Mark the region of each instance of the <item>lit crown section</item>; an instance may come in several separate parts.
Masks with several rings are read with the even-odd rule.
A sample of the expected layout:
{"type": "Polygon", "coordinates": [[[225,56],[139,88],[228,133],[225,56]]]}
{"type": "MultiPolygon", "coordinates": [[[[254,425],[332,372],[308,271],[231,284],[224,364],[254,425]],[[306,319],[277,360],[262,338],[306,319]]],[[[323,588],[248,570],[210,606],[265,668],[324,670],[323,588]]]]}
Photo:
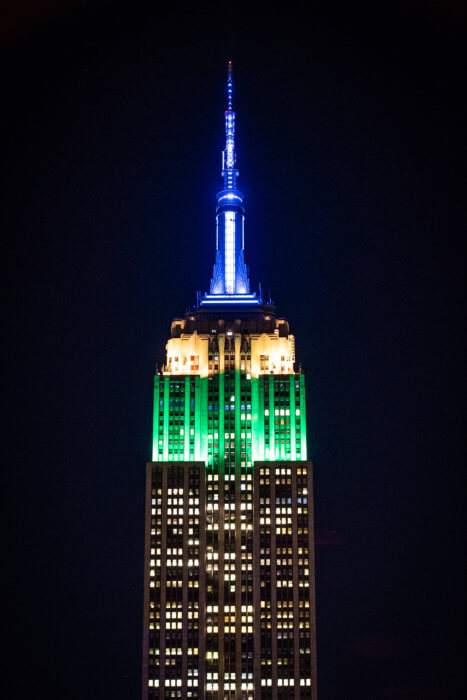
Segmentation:
{"type": "MultiPolygon", "coordinates": [[[[170,338],[166,345],[167,355],[167,361],[162,370],[164,375],[197,375],[204,377],[223,370],[223,360],[222,356],[227,334],[182,334],[176,338],[170,338]],[[219,349],[217,369],[209,366],[209,348],[212,341],[217,341],[219,349]]],[[[295,342],[294,336],[280,337],[277,331],[271,334],[265,333],[243,336],[239,334],[230,334],[235,341],[235,369],[241,369],[241,344],[242,338],[246,338],[250,346],[251,358],[251,377],[257,377],[264,374],[294,374],[295,342]]]]}

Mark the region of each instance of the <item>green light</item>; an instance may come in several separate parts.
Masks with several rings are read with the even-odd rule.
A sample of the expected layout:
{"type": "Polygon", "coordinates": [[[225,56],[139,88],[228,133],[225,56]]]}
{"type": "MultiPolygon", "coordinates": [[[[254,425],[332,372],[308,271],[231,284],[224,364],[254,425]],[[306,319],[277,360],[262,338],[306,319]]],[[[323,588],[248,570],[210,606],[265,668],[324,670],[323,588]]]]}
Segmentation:
{"type": "Polygon", "coordinates": [[[305,378],[303,374],[281,375],[262,375],[257,378],[247,378],[245,371],[233,370],[202,378],[198,375],[156,375],[154,381],[153,445],[152,461],[204,461],[207,466],[220,473],[231,470],[237,464],[245,471],[257,461],[292,460],[306,460],[307,447],[306,432],[305,378]]]}
{"type": "Polygon", "coordinates": [[[152,461],[158,461],[158,441],[159,437],[158,430],[159,403],[159,375],[155,375],[154,380],[154,388],[153,429],[153,438],[152,457],[152,461]]]}
{"type": "Polygon", "coordinates": [[[306,412],[305,389],[305,376],[302,374],[299,375],[300,393],[300,414],[301,436],[301,459],[306,461],[307,455],[307,448],[306,425],[306,412]]]}

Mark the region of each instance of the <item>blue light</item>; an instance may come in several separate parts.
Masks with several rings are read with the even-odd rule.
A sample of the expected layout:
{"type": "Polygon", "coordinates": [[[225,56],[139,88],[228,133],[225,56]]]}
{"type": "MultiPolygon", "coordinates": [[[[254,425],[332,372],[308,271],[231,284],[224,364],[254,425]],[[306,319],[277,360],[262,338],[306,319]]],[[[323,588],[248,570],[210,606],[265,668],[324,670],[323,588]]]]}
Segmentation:
{"type": "Polygon", "coordinates": [[[258,299],[244,299],[242,295],[238,295],[236,298],[228,300],[227,299],[205,300],[201,300],[201,305],[207,304],[211,305],[215,304],[216,305],[231,304],[242,305],[246,304],[251,305],[256,305],[260,303],[258,299]]]}
{"type": "Polygon", "coordinates": [[[234,293],[235,275],[235,234],[236,230],[235,221],[235,212],[227,211],[225,214],[225,243],[224,247],[225,253],[225,288],[227,293],[234,293]]]}
{"type": "Polygon", "coordinates": [[[240,294],[242,295],[234,294],[227,295],[225,294],[205,294],[204,299],[216,300],[220,300],[225,299],[225,300],[234,299],[240,298],[248,300],[252,300],[256,299],[256,293],[252,293],[248,294],[240,294]]]}
{"type": "Polygon", "coordinates": [[[229,192],[218,196],[218,201],[219,203],[224,200],[228,200],[231,201],[236,200],[241,203],[242,199],[239,195],[232,192],[229,192]]]}
{"type": "Polygon", "coordinates": [[[225,147],[222,153],[222,175],[224,182],[224,189],[217,194],[217,200],[218,204],[216,222],[216,260],[213,271],[210,288],[211,295],[216,295],[213,299],[203,299],[200,304],[218,304],[222,298],[225,303],[231,304],[246,303],[257,304],[258,302],[254,297],[246,299],[250,288],[247,269],[244,258],[244,234],[243,195],[236,187],[236,181],[238,174],[236,167],[235,132],[235,113],[232,108],[233,81],[232,76],[232,65],[229,61],[227,87],[227,109],[224,116],[225,120],[225,147]]]}

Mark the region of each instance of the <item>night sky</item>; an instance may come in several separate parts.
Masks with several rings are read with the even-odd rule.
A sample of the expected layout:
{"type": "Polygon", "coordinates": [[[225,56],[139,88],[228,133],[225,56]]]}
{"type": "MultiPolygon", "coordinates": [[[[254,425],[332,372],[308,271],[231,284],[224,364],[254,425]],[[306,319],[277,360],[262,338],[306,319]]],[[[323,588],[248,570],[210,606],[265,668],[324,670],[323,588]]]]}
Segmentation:
{"type": "Polygon", "coordinates": [[[216,193],[221,187],[225,66],[230,57],[234,63],[239,184],[246,201],[246,258],[254,288],[261,282],[296,335],[296,352],[307,378],[309,444],[315,472],[318,685],[321,700],[461,698],[461,664],[456,642],[461,616],[462,531],[460,401],[463,372],[461,343],[463,275],[461,249],[462,53],[465,25],[459,2],[412,2],[313,6],[309,17],[292,4],[279,11],[251,3],[208,6],[135,2],[49,2],[12,3],[2,24],[2,184],[6,314],[2,333],[8,394],[3,489],[7,501],[3,561],[7,622],[2,635],[13,655],[6,668],[6,698],[135,699],[140,696],[142,621],[145,463],[151,454],[153,370],[163,359],[171,320],[195,302],[195,290],[207,291],[214,257],[216,193]]]}

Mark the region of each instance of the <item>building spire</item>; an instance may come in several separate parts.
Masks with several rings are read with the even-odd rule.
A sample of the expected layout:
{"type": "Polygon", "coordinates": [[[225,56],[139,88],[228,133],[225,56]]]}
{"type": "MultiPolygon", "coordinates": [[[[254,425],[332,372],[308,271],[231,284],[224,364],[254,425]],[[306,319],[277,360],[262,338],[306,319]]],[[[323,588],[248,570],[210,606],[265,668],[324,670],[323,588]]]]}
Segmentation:
{"type": "Polygon", "coordinates": [[[233,86],[233,68],[232,61],[229,61],[227,71],[227,109],[225,112],[225,127],[226,143],[225,148],[222,154],[222,175],[224,179],[224,190],[236,190],[236,179],[238,176],[238,170],[236,170],[235,133],[235,113],[232,108],[233,86]]]}
{"type": "Polygon", "coordinates": [[[236,168],[235,133],[235,113],[233,109],[233,62],[229,60],[227,66],[227,109],[225,113],[225,147],[222,153],[222,175],[224,182],[224,187],[217,195],[216,224],[216,257],[210,287],[210,293],[205,295],[201,301],[200,306],[231,303],[242,304],[258,304],[260,300],[255,293],[250,293],[250,287],[248,269],[245,263],[244,254],[244,218],[243,195],[237,188],[236,183],[239,172],[236,168]]]}
{"type": "Polygon", "coordinates": [[[230,112],[232,109],[232,105],[233,83],[233,65],[231,60],[229,60],[227,69],[228,73],[227,86],[227,108],[230,112]]]}

